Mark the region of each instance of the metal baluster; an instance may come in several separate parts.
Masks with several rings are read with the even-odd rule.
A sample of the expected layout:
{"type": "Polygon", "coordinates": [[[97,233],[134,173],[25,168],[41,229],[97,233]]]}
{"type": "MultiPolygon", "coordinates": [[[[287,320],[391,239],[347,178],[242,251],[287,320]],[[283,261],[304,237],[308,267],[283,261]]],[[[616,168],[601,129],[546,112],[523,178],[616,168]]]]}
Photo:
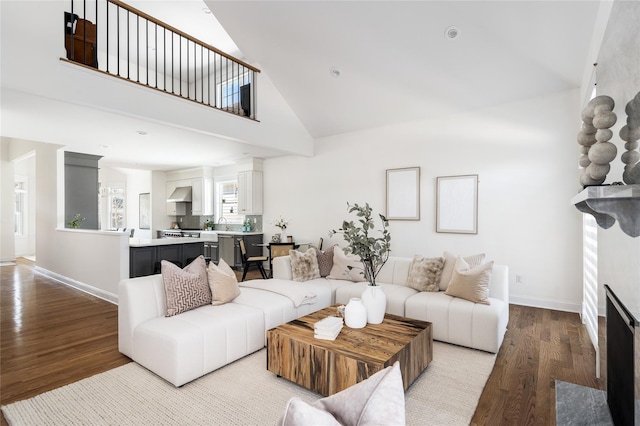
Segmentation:
{"type": "Polygon", "coordinates": [[[110,41],[109,32],[109,15],[110,17],[109,10],[109,6],[110,4],[107,0],[106,5],[106,61],[107,63],[106,70],[109,74],[110,70],[109,51],[109,39],[110,41]]]}
{"type": "Polygon", "coordinates": [[[139,53],[140,39],[139,20],[140,16],[136,15],[136,80],[139,84],[140,80],[139,76],[140,74],[140,66],[139,53]]]}
{"type": "Polygon", "coordinates": [[[126,38],[127,44],[127,79],[130,79],[130,13],[127,9],[127,34],[126,38]]]}

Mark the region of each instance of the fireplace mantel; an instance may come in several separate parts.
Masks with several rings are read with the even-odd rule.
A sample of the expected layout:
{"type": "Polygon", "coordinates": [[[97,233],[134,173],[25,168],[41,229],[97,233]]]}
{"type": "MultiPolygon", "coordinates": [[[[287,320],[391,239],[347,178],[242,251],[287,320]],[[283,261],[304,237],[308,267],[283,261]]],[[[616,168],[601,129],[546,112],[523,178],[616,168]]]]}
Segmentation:
{"type": "Polygon", "coordinates": [[[615,185],[589,186],[572,198],[571,202],[575,205],[577,209],[584,213],[591,214],[595,218],[598,225],[605,229],[609,229],[617,220],[622,231],[626,234],[632,237],[636,237],[640,236],[640,184],[635,184],[631,185],[615,185]]]}

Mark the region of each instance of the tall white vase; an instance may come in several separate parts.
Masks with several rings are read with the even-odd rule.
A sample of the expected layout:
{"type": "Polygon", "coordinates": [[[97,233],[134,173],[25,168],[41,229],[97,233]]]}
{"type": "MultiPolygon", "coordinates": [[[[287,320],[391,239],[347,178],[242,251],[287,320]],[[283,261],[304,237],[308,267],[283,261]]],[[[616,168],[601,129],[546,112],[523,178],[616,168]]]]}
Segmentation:
{"type": "Polygon", "coordinates": [[[345,308],[345,324],[350,328],[363,328],[367,323],[367,311],[360,298],[351,298],[349,302],[345,308]]]}
{"type": "Polygon", "coordinates": [[[361,296],[362,302],[365,306],[367,311],[367,322],[371,324],[379,324],[383,321],[386,309],[386,304],[387,300],[386,295],[380,286],[367,285],[367,287],[361,296]]]}

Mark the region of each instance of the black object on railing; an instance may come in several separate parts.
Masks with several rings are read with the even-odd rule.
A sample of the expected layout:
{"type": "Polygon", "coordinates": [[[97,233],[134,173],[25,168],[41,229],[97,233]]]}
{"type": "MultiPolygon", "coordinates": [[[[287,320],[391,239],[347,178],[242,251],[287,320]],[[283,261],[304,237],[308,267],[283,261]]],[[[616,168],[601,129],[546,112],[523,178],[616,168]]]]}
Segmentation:
{"type": "Polygon", "coordinates": [[[117,77],[240,116],[256,119],[256,78],[260,70],[209,45],[118,0],[70,0],[69,12],[64,12],[65,22],[65,45],[68,60],[92,67],[117,77]]]}

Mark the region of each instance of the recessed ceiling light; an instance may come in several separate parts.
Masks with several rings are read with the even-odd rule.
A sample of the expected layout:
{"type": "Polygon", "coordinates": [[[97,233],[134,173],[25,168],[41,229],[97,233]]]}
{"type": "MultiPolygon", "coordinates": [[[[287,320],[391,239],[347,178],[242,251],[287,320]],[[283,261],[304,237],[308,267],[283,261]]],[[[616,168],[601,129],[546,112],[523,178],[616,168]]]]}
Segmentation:
{"type": "Polygon", "coordinates": [[[100,148],[105,149],[109,149],[110,147],[110,146],[105,144],[101,144],[97,146],[100,148]]]}
{"type": "Polygon", "coordinates": [[[138,130],[135,132],[139,135],[147,135],[147,132],[142,130],[138,130]]]}
{"type": "Polygon", "coordinates": [[[338,78],[341,76],[341,72],[340,68],[336,67],[332,67],[330,70],[330,73],[333,77],[338,78]]]}
{"type": "Polygon", "coordinates": [[[449,26],[445,31],[445,38],[452,40],[457,38],[461,35],[461,31],[459,27],[455,26],[449,26]]]}
{"type": "Polygon", "coordinates": [[[211,13],[210,9],[206,8],[202,8],[202,12],[206,14],[211,14],[211,13]]]}

